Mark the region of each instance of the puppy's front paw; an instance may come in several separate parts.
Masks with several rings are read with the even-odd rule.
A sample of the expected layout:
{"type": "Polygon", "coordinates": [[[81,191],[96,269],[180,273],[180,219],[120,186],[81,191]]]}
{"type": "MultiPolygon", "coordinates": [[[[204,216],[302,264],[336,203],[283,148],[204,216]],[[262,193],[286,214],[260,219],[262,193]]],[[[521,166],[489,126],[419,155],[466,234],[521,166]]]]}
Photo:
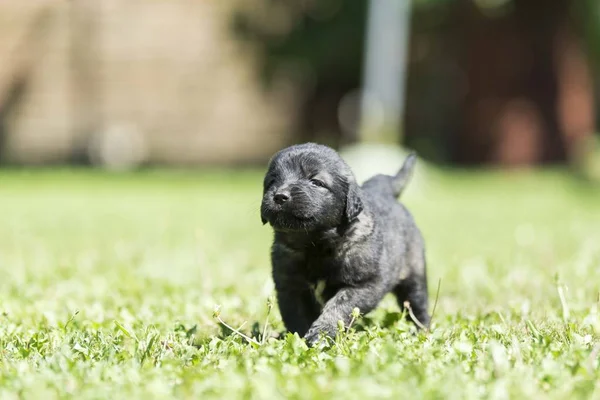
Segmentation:
{"type": "Polygon", "coordinates": [[[320,333],[316,331],[311,331],[309,330],[304,337],[308,346],[311,347],[313,347],[318,340],[320,336],[320,333]]]}
{"type": "Polygon", "coordinates": [[[336,334],[335,327],[324,324],[322,324],[315,322],[308,331],[305,335],[304,338],[310,347],[314,346],[319,339],[322,335],[329,338],[334,339],[336,334]]]}

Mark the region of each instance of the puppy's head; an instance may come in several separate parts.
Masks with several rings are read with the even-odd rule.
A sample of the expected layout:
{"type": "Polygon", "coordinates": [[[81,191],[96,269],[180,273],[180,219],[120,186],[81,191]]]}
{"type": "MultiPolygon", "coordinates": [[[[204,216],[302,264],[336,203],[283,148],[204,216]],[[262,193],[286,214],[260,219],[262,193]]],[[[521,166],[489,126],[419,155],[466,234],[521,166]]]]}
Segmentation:
{"type": "Polygon", "coordinates": [[[307,143],[286,148],[274,155],[270,162],[264,179],[263,196],[261,207],[261,216],[263,224],[270,223],[276,231],[301,231],[310,232],[334,228],[351,222],[359,215],[363,208],[357,183],[349,167],[333,149],[322,145],[307,143]]]}

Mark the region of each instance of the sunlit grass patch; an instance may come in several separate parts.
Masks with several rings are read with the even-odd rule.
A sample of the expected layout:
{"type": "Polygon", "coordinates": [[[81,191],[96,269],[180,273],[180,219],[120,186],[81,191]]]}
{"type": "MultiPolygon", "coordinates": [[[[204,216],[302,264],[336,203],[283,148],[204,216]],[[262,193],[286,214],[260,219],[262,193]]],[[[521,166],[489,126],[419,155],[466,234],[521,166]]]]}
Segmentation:
{"type": "Polygon", "coordinates": [[[52,172],[0,172],[0,398],[172,398],[355,398],[598,398],[599,345],[600,193],[559,173],[496,173],[436,172],[419,193],[406,192],[405,199],[427,239],[431,303],[439,280],[442,286],[431,333],[417,334],[402,318],[393,298],[386,298],[379,309],[356,322],[349,331],[324,349],[309,349],[294,335],[272,338],[283,329],[276,306],[268,317],[267,301],[273,293],[269,262],[270,229],[261,225],[258,211],[262,178],[258,172],[185,172],[149,171],[137,174],[113,174],[68,170],[52,172]],[[212,315],[218,304],[222,320],[257,343],[224,328],[212,315]]]}

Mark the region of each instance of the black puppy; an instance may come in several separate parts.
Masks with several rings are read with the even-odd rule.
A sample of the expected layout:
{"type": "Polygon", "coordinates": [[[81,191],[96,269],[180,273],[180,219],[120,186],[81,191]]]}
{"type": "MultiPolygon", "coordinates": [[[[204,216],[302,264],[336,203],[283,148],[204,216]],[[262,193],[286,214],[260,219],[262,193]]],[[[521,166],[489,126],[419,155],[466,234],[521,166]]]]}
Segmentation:
{"type": "Polygon", "coordinates": [[[280,151],[271,159],[264,181],[261,215],[263,224],[270,223],[274,230],[274,241],[271,254],[274,280],[281,315],[287,329],[304,337],[312,346],[322,332],[330,337],[336,336],[338,320],[349,323],[352,311],[356,306],[363,314],[372,311],[387,293],[394,292],[401,307],[408,301],[416,318],[425,326],[429,325],[427,282],[423,239],[409,212],[397,200],[409,179],[416,161],[415,154],[409,155],[396,176],[376,175],[359,187],[349,167],[333,149],[322,145],[309,143],[290,147],[280,151]]]}

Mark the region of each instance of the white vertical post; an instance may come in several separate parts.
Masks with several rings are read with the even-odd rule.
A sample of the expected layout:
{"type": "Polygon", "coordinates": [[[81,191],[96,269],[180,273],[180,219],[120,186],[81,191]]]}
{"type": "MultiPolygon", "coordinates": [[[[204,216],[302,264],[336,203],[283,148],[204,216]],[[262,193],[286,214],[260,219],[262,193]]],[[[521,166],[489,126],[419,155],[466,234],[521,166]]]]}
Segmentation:
{"type": "Polygon", "coordinates": [[[361,103],[361,116],[359,137],[362,142],[379,143],[397,143],[400,136],[404,107],[405,80],[409,34],[411,0],[369,0],[363,80],[363,89],[361,103]]]}

